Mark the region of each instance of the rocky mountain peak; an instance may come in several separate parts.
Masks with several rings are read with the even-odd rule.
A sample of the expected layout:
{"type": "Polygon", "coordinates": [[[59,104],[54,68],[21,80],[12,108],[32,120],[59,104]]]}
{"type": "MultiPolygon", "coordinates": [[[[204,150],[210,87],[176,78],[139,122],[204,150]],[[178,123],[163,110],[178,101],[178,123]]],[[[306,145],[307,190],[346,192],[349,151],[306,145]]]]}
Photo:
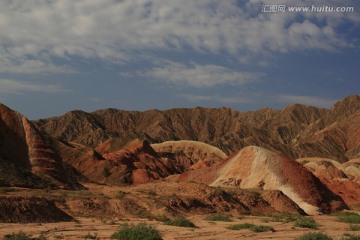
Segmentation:
{"type": "Polygon", "coordinates": [[[351,115],[355,113],[360,110],[360,96],[356,95],[351,95],[334,104],[331,110],[333,115],[337,116],[341,115],[342,116],[346,115],[347,116],[351,115]]]}

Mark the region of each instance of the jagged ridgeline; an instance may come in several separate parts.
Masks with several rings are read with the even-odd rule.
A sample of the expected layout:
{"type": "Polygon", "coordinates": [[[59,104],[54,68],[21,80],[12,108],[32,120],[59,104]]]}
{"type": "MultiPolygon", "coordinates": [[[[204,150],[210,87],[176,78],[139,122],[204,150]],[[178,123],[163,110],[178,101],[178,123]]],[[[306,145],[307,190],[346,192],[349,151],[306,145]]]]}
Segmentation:
{"type": "Polygon", "coordinates": [[[74,142],[93,148],[109,138],[117,138],[117,147],[124,145],[131,139],[137,138],[145,139],[151,143],[159,143],[172,140],[193,140],[208,143],[219,148],[227,154],[231,153],[249,145],[254,145],[281,152],[294,159],[305,157],[324,157],[334,159],[342,163],[350,159],[360,157],[360,96],[353,95],[338,102],[330,109],[324,109],[297,104],[290,105],[280,110],[266,108],[251,112],[241,112],[227,108],[204,108],[174,109],[162,111],[156,110],[151,110],[143,112],[107,109],[89,113],[81,111],[74,111],[67,113],[63,116],[39,120],[34,122],[42,132],[61,140],[68,142],[74,142]]]}

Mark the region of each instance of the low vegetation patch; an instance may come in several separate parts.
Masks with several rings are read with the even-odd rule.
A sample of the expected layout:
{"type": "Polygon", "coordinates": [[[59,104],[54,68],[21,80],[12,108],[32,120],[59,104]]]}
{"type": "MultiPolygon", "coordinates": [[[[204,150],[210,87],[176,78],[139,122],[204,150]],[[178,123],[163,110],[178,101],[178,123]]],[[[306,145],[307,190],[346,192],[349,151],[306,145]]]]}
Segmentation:
{"type": "Polygon", "coordinates": [[[352,231],[360,231],[360,225],[356,224],[352,224],[349,226],[349,230],[352,231]]]}
{"type": "Polygon", "coordinates": [[[360,240],[360,235],[347,234],[343,234],[345,235],[339,240],[360,240]]]}
{"type": "Polygon", "coordinates": [[[194,223],[188,219],[180,217],[173,219],[168,219],[164,221],[163,221],[166,225],[175,226],[184,227],[188,227],[195,228],[196,227],[194,223]]]}
{"type": "Polygon", "coordinates": [[[351,212],[340,212],[333,214],[333,215],[337,216],[337,220],[340,222],[351,223],[356,224],[360,224],[360,215],[359,213],[351,212]]]}
{"type": "Polygon", "coordinates": [[[46,240],[46,237],[43,235],[38,236],[40,237],[32,237],[28,235],[21,231],[17,232],[19,233],[14,233],[5,235],[3,239],[6,240],[46,240]]]}
{"type": "Polygon", "coordinates": [[[147,194],[152,197],[156,196],[158,194],[155,192],[156,191],[150,190],[147,194]]]}
{"type": "Polygon", "coordinates": [[[235,218],[241,220],[245,219],[246,216],[242,215],[240,215],[235,218]]]}
{"type": "Polygon", "coordinates": [[[246,223],[242,224],[240,224],[232,225],[228,226],[227,229],[234,230],[249,229],[250,229],[250,228],[255,226],[254,224],[246,223]]]}
{"type": "Polygon", "coordinates": [[[295,221],[303,216],[299,215],[301,214],[289,213],[274,213],[269,215],[268,215],[270,223],[271,222],[282,222],[286,223],[295,221]]]}
{"type": "Polygon", "coordinates": [[[211,221],[219,221],[228,222],[232,222],[231,216],[230,218],[228,215],[220,214],[215,214],[210,216],[209,216],[205,219],[211,221]]]}
{"type": "Polygon", "coordinates": [[[328,235],[324,233],[312,232],[308,233],[306,233],[302,235],[301,236],[296,238],[296,240],[332,240],[333,238],[328,235]]]}
{"type": "Polygon", "coordinates": [[[155,220],[160,221],[167,225],[173,226],[188,227],[196,227],[194,223],[188,219],[182,217],[178,217],[173,219],[171,219],[168,217],[164,215],[159,216],[155,217],[155,220]]]}
{"type": "Polygon", "coordinates": [[[121,226],[121,228],[111,236],[111,239],[132,240],[140,240],[138,239],[145,240],[162,240],[162,238],[158,230],[152,226],[150,226],[144,223],[141,223],[137,225],[125,225],[121,226]]]}
{"type": "Polygon", "coordinates": [[[128,192],[120,191],[117,193],[117,198],[119,199],[123,199],[125,196],[129,194],[128,192]]]}
{"type": "Polygon", "coordinates": [[[243,223],[245,224],[238,224],[232,225],[227,227],[227,229],[233,230],[237,230],[248,229],[255,232],[265,232],[269,231],[273,232],[275,231],[273,227],[270,226],[258,225],[247,223],[243,223]]]}
{"type": "Polygon", "coordinates": [[[314,219],[306,217],[303,217],[299,218],[295,221],[294,226],[297,227],[303,228],[318,229],[319,225],[314,219]]]}

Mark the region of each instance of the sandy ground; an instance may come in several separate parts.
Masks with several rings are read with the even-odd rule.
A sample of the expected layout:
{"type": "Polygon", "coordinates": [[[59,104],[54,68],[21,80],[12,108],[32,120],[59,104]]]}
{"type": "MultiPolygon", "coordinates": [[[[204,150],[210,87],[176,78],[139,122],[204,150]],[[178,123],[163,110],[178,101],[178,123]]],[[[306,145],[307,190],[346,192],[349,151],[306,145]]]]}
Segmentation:
{"type": "MultiPolygon", "coordinates": [[[[299,228],[294,228],[292,222],[288,223],[276,222],[268,222],[269,218],[264,216],[242,216],[238,218],[233,217],[234,222],[214,222],[206,220],[206,215],[188,215],[187,218],[191,220],[198,228],[189,228],[170,226],[158,221],[131,217],[115,219],[109,216],[93,217],[75,216],[76,221],[71,222],[15,224],[0,223],[0,240],[5,235],[22,231],[34,237],[43,234],[49,239],[86,239],[85,235],[97,236],[97,239],[109,239],[112,234],[117,231],[122,224],[136,224],[144,222],[157,228],[160,232],[164,240],[181,240],[196,239],[205,240],[234,239],[251,239],[255,240],[268,239],[293,239],[307,232],[324,232],[336,239],[340,239],[345,233],[360,235],[360,231],[349,231],[349,224],[337,222],[336,217],[327,215],[312,216],[320,226],[318,230],[299,228]],[[246,229],[237,231],[227,229],[226,227],[232,224],[248,223],[271,226],[275,229],[275,232],[270,232],[256,233],[246,229]]],[[[130,192],[135,195],[139,189],[127,187],[114,187],[102,186],[94,184],[86,184],[88,191],[81,192],[75,191],[57,191],[46,193],[42,190],[37,190],[21,189],[15,192],[10,192],[6,195],[39,196],[49,194],[54,196],[58,194],[62,195],[66,194],[73,198],[82,197],[91,197],[99,195],[103,195],[109,198],[114,198],[120,191],[130,192]]],[[[352,209],[360,213],[360,205],[353,205],[352,209]]],[[[147,188],[152,189],[153,185],[147,185],[147,188]]]]}
{"type": "Polygon", "coordinates": [[[85,235],[90,234],[97,237],[97,239],[110,239],[111,234],[115,232],[121,224],[128,223],[132,223],[136,224],[142,222],[155,226],[161,233],[164,240],[196,239],[207,240],[230,239],[292,239],[307,232],[315,231],[324,232],[336,239],[341,238],[344,233],[356,234],[360,234],[360,231],[349,231],[349,224],[336,222],[336,218],[332,216],[314,216],[314,219],[322,226],[317,230],[313,230],[293,227],[293,223],[288,223],[272,222],[264,223],[263,220],[267,217],[246,216],[241,219],[236,219],[232,222],[212,222],[204,219],[206,216],[193,216],[188,218],[194,222],[197,228],[190,228],[167,226],[160,222],[143,219],[137,219],[133,218],[108,221],[92,218],[77,218],[76,222],[47,223],[45,224],[0,224],[0,238],[7,234],[21,231],[33,236],[37,236],[43,233],[49,239],[85,239],[85,235]],[[277,232],[271,232],[255,233],[249,230],[242,230],[236,231],[226,229],[226,226],[239,223],[249,223],[273,226],[277,232]]]}

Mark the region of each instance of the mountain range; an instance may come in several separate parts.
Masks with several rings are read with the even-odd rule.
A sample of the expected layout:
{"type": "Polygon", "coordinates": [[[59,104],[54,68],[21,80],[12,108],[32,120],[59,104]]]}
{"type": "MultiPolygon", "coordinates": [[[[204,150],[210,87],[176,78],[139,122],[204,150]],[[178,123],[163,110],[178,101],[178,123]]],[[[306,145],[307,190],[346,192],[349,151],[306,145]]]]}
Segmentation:
{"type": "Polygon", "coordinates": [[[69,112],[62,116],[38,120],[33,123],[44,133],[57,139],[68,142],[73,142],[94,148],[104,141],[110,138],[116,138],[118,143],[117,148],[132,139],[138,138],[146,140],[151,143],[158,143],[174,140],[190,140],[204,142],[216,147],[228,154],[250,145],[254,145],[281,152],[294,159],[305,157],[321,157],[334,159],[340,162],[345,162],[349,159],[360,157],[360,96],[352,95],[334,104],[330,110],[297,104],[290,105],[280,110],[266,108],[251,112],[241,112],[227,108],[204,108],[174,109],[162,111],[156,110],[151,110],[143,112],[108,109],[101,110],[90,113],[78,110],[69,112]]]}
{"type": "MultiPolygon", "coordinates": [[[[251,201],[260,201],[262,206],[272,206],[272,210],[282,209],[280,202],[285,202],[288,210],[310,214],[326,213],[348,208],[346,203],[360,203],[360,197],[356,190],[360,185],[360,96],[353,95],[338,102],[330,109],[323,109],[298,104],[290,105],[280,110],[267,108],[252,112],[241,112],[227,108],[207,108],[173,109],[163,111],[151,110],[143,112],[106,109],[89,113],[77,110],[69,112],[62,116],[30,121],[20,113],[0,104],[0,186],[55,189],[62,188],[75,190],[84,189],[87,183],[91,183],[112,186],[139,185],[157,182],[159,187],[171,186],[175,188],[192,183],[214,187],[237,189],[258,189],[262,196],[240,192],[237,200],[221,197],[218,204],[233,204],[234,209],[250,195],[252,200],[240,211],[250,211],[251,201]]],[[[170,206],[187,202],[186,197],[178,199],[179,203],[165,201],[164,206],[170,206]]],[[[213,204],[211,199],[204,199],[199,195],[195,195],[202,201],[213,204]]],[[[266,207],[259,207],[266,213],[266,207]]],[[[195,207],[189,203],[188,209],[195,207]]]]}

